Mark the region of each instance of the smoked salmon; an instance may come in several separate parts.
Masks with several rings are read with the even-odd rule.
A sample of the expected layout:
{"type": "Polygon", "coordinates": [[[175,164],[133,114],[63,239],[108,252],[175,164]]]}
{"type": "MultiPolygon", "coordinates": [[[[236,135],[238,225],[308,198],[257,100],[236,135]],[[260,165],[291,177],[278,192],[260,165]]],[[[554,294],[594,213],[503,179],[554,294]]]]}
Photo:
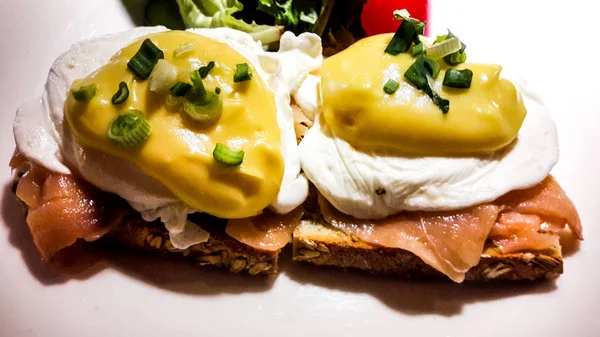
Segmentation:
{"type": "MultiPolygon", "coordinates": [[[[59,251],[73,244],[79,239],[94,241],[107,234],[118,221],[119,216],[130,210],[121,198],[102,192],[87,183],[72,176],[54,173],[36,164],[31,163],[17,153],[11,161],[11,167],[25,171],[18,182],[16,192],[18,198],[28,206],[27,222],[35,243],[44,260],[49,261],[59,251]]],[[[304,213],[303,207],[299,207],[290,213],[282,215],[267,210],[260,215],[252,218],[229,220],[226,229],[227,234],[239,241],[258,250],[269,251],[278,251],[291,241],[292,234],[304,213]]]]}
{"type": "Polygon", "coordinates": [[[575,207],[553,177],[549,176],[541,183],[529,189],[511,192],[493,202],[461,210],[446,212],[403,212],[381,220],[362,220],[353,218],[338,211],[320,195],[319,204],[326,222],[333,226],[357,237],[367,243],[388,248],[397,248],[409,251],[421,258],[424,262],[443,273],[456,282],[462,282],[468,269],[478,264],[485,245],[488,240],[495,244],[505,253],[526,250],[540,250],[556,246],[560,237],[554,232],[568,226],[575,237],[582,239],[581,223],[575,207]]]}
{"type": "MultiPolygon", "coordinates": [[[[16,190],[17,197],[27,205],[28,211],[26,221],[30,229],[35,244],[45,261],[49,261],[56,253],[82,239],[89,242],[97,240],[110,231],[118,215],[118,207],[111,207],[110,196],[100,191],[81,180],[77,179],[71,175],[53,173],[36,164],[29,164],[19,181],[16,190]]],[[[14,160],[15,164],[20,162],[14,160]]]]}
{"type": "Polygon", "coordinates": [[[251,218],[229,220],[226,229],[226,233],[237,240],[249,246],[259,250],[272,251],[278,251],[292,241],[293,232],[303,216],[304,212],[303,207],[299,207],[294,210],[286,214],[277,214],[266,209],[262,214],[251,218]]]}

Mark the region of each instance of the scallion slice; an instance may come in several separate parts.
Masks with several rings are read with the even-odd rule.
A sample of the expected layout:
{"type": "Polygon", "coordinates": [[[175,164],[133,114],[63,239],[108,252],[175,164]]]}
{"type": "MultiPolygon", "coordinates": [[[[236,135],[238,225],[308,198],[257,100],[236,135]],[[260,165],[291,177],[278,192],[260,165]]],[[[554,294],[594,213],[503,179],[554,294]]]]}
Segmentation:
{"type": "MultiPolygon", "coordinates": [[[[459,50],[444,57],[444,60],[448,65],[453,66],[466,62],[467,56],[465,50],[467,46],[461,40],[461,47],[459,50]]],[[[448,35],[447,33],[446,39],[457,38],[459,38],[452,33],[452,32],[448,30],[448,35]]]]}
{"type": "Polygon", "coordinates": [[[199,73],[202,79],[206,78],[215,65],[216,64],[212,61],[210,61],[207,66],[202,67],[199,69],[199,73]]]}
{"type": "Polygon", "coordinates": [[[113,121],[107,132],[108,138],[125,147],[136,147],[146,140],[151,134],[151,125],[145,119],[141,111],[137,110],[129,110],[122,114],[113,121]]]}
{"type": "Polygon", "coordinates": [[[443,82],[444,86],[455,88],[470,88],[473,76],[473,72],[469,69],[457,70],[459,69],[450,69],[446,71],[443,82]]]}
{"type": "Polygon", "coordinates": [[[190,77],[193,84],[193,88],[187,92],[183,105],[184,110],[188,116],[196,121],[206,125],[211,125],[217,122],[220,118],[222,114],[222,102],[217,94],[214,92],[206,90],[198,71],[191,71],[190,77]]]}
{"type": "Polygon", "coordinates": [[[435,40],[433,44],[435,44],[445,41],[448,37],[448,35],[438,35],[435,40]]]}
{"type": "Polygon", "coordinates": [[[95,84],[91,84],[89,85],[81,86],[77,89],[72,90],[71,93],[73,97],[76,101],[83,102],[88,102],[95,96],[97,89],[97,85],[95,84]]]}
{"type": "Polygon", "coordinates": [[[203,84],[202,79],[200,75],[198,70],[196,70],[190,72],[190,78],[193,84],[193,86],[195,89],[200,91],[204,93],[206,92],[203,84]]]}
{"type": "Polygon", "coordinates": [[[464,52],[459,51],[459,52],[454,53],[444,57],[444,60],[448,65],[453,66],[466,62],[467,57],[465,52],[463,51],[464,52]]]}
{"type": "Polygon", "coordinates": [[[169,91],[177,81],[178,71],[177,67],[166,60],[160,59],[157,63],[149,78],[149,90],[153,92],[161,93],[165,93],[169,91]]]}
{"type": "Polygon", "coordinates": [[[190,43],[183,44],[179,46],[174,50],[173,55],[174,58],[179,58],[179,57],[192,52],[196,50],[195,46],[194,44],[190,42],[190,43]]]}
{"type": "Polygon", "coordinates": [[[237,64],[236,67],[236,72],[234,76],[234,82],[236,83],[250,80],[252,76],[252,74],[247,63],[242,63],[244,64],[237,64]]]}
{"type": "Polygon", "coordinates": [[[406,20],[404,20],[392,38],[385,50],[385,53],[393,55],[397,55],[401,53],[405,53],[410,47],[413,42],[413,37],[415,33],[415,27],[406,20]]]}
{"type": "Polygon", "coordinates": [[[129,92],[128,87],[126,82],[122,81],[119,83],[119,87],[118,90],[112,97],[111,102],[116,105],[124,103],[127,100],[129,96],[129,92]]]}
{"type": "Polygon", "coordinates": [[[207,92],[204,97],[200,98],[194,88],[186,93],[186,98],[183,102],[183,108],[187,115],[194,120],[208,126],[216,123],[220,118],[222,114],[222,101],[220,100],[218,95],[212,92],[207,92]]]}
{"type": "Polygon", "coordinates": [[[408,69],[404,74],[404,77],[418,89],[423,91],[431,98],[433,102],[445,115],[449,110],[449,101],[438,95],[433,89],[433,79],[438,76],[440,69],[439,65],[436,61],[425,56],[421,55],[408,69]]]}
{"type": "Polygon", "coordinates": [[[185,95],[192,87],[192,85],[184,82],[177,82],[170,90],[170,91],[173,95],[177,97],[181,97],[185,95]]]}
{"type": "Polygon", "coordinates": [[[141,79],[147,79],[150,75],[152,71],[157,63],[159,59],[164,59],[164,53],[149,39],[145,39],[142,44],[140,48],[134,56],[128,61],[127,65],[129,69],[141,79]]]}
{"type": "Polygon", "coordinates": [[[420,43],[419,36],[424,33],[424,28],[427,23],[412,18],[401,16],[402,12],[399,11],[394,12],[396,19],[401,19],[403,20],[385,50],[385,53],[396,55],[407,52],[412,43],[418,44],[420,43]]]}
{"type": "Polygon", "coordinates": [[[221,143],[217,143],[213,152],[213,156],[216,161],[222,164],[230,166],[236,166],[240,165],[243,161],[245,153],[243,150],[236,151],[231,149],[226,145],[221,143]]]}
{"type": "Polygon", "coordinates": [[[413,46],[412,53],[413,57],[419,56],[421,54],[425,51],[425,47],[424,43],[418,43],[420,44],[416,44],[413,46]]]}
{"type": "Polygon", "coordinates": [[[446,56],[456,52],[461,49],[461,41],[457,38],[449,38],[437,44],[435,44],[428,48],[425,53],[429,57],[436,60],[440,59],[446,56]]]}
{"type": "Polygon", "coordinates": [[[395,93],[398,89],[399,87],[399,83],[394,80],[391,79],[387,81],[383,88],[384,92],[387,94],[391,95],[395,93]]]}

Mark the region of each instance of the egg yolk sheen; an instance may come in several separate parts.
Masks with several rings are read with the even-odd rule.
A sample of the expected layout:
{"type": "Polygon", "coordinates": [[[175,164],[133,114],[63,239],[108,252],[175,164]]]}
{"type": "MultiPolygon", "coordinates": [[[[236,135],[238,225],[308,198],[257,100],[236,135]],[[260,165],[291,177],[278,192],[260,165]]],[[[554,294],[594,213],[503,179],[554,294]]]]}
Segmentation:
{"type": "Polygon", "coordinates": [[[155,178],[169,188],[175,196],[193,208],[223,218],[243,218],[256,215],[276,200],[284,173],[284,163],[281,151],[281,141],[274,95],[246,58],[226,44],[193,33],[180,31],[171,31],[146,37],[126,47],[114,56],[109,63],[84,79],[75,82],[72,88],[92,84],[98,85],[96,95],[88,102],[78,102],[69,94],[64,113],[71,129],[81,143],[132,162],[147,174],[155,178]],[[166,102],[175,97],[149,91],[149,81],[137,78],[127,67],[127,63],[136,53],[147,37],[164,52],[164,59],[179,68],[177,80],[191,84],[189,72],[214,61],[215,65],[203,82],[207,91],[221,88],[220,97],[223,102],[222,115],[217,123],[208,127],[198,123],[182,112],[172,110],[166,102]],[[133,148],[124,147],[107,137],[107,132],[113,121],[121,114],[130,109],[140,110],[151,127],[151,135],[144,142],[133,148]],[[245,153],[243,163],[238,166],[227,166],[213,159],[213,151],[217,143],[236,143],[245,153]],[[116,105],[110,101],[122,81],[126,82],[131,93],[124,103],[116,105]],[[254,76],[248,81],[233,83],[237,65],[247,63],[254,76]],[[192,42],[195,50],[175,58],[172,52],[178,47],[192,42]]]}
{"type": "Polygon", "coordinates": [[[526,109],[519,93],[510,81],[499,78],[502,69],[500,65],[462,64],[457,69],[469,68],[474,72],[470,89],[458,89],[441,86],[448,66],[440,59],[441,71],[433,86],[436,93],[450,101],[450,111],[445,115],[423,91],[419,90],[404,79],[403,74],[416,61],[410,52],[395,56],[383,53],[393,34],[385,34],[363,39],[346,50],[325,60],[323,65],[321,82],[324,119],[335,135],[343,139],[356,148],[365,151],[391,150],[414,155],[441,156],[458,156],[490,152],[497,150],[511,143],[516,137],[526,115],[526,109]],[[401,84],[394,94],[386,94],[382,88],[390,78],[401,84]]]}

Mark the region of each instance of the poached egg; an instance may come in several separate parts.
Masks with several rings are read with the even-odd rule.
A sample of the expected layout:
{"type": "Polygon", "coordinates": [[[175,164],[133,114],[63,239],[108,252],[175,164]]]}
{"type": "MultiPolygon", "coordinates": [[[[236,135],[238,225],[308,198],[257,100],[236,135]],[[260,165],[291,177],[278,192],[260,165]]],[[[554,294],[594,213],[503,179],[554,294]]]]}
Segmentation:
{"type": "MultiPolygon", "coordinates": [[[[165,179],[150,169],[141,167],[125,155],[118,155],[106,151],[93,142],[83,141],[76,123],[69,123],[64,112],[69,109],[69,92],[75,82],[95,72],[101,73],[101,68],[118,59],[127,47],[145,37],[152,38],[170,32],[164,27],[141,27],[129,31],[81,42],[59,57],[52,66],[42,98],[26,104],[18,111],[14,125],[14,133],[18,151],[35,162],[53,171],[64,174],[76,173],[100,189],[113,193],[123,198],[148,221],[160,219],[169,231],[174,246],[183,249],[208,239],[207,233],[186,221],[187,214],[207,211],[190,205],[190,200],[183,200],[171,187],[179,181],[165,179]]],[[[274,125],[257,136],[258,146],[264,143],[274,154],[275,162],[281,157],[281,172],[275,172],[278,165],[267,162],[256,164],[258,168],[272,166],[274,171],[254,171],[260,181],[270,180],[274,198],[264,205],[279,213],[287,213],[303,203],[308,193],[307,179],[301,174],[293,123],[293,115],[290,105],[290,98],[308,73],[320,67],[322,59],[320,38],[313,34],[303,34],[297,37],[290,33],[283,34],[280,53],[265,52],[260,44],[244,33],[226,28],[213,29],[194,29],[180,34],[194,34],[227,45],[220,48],[231,48],[233,57],[236,52],[249,62],[259,85],[264,84],[264,90],[258,90],[274,108],[274,125]],[[270,132],[271,138],[264,136],[264,132],[270,132]]],[[[243,105],[245,97],[235,91],[231,84],[216,75],[206,80],[217,82],[226,96],[243,105]]],[[[223,193],[234,194],[232,200],[248,200],[246,195],[237,195],[235,173],[230,185],[224,185],[223,193]]],[[[181,138],[184,143],[197,142],[202,133],[191,134],[181,127],[181,138]]],[[[250,207],[238,211],[233,217],[256,215],[257,210],[250,207]]],[[[196,69],[204,65],[207,61],[191,57],[187,61],[196,69]]],[[[185,172],[188,162],[176,161],[172,163],[185,172]]],[[[153,149],[169,150],[169,142],[156,145],[153,149]]],[[[226,217],[229,212],[225,211],[217,216],[226,217]]],[[[132,101],[136,101],[136,93],[134,89],[132,101]]],[[[238,143],[244,144],[244,140],[237,139],[238,143]]],[[[253,169],[248,162],[248,170],[253,169]]],[[[220,209],[228,208],[220,204],[220,209]]]]}

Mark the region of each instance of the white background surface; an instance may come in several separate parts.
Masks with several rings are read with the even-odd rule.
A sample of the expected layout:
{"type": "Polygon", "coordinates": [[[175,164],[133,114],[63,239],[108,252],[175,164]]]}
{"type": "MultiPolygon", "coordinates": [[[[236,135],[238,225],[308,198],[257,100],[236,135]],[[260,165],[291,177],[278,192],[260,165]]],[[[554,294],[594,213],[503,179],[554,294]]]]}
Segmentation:
{"type": "Polygon", "coordinates": [[[443,33],[447,26],[468,44],[468,57],[519,67],[545,100],[558,124],[562,158],[553,172],[578,207],[583,223],[585,240],[577,252],[565,258],[565,274],[554,283],[531,286],[495,285],[418,284],[310,268],[284,263],[282,274],[275,279],[248,278],[197,268],[184,263],[154,258],[126,257],[124,253],[92,251],[80,262],[60,272],[40,261],[19,208],[8,187],[10,173],[7,164],[14,148],[12,121],[19,105],[41,94],[48,70],[54,58],[79,39],[131,28],[133,24],[119,0],[38,0],[12,1],[4,0],[0,15],[0,161],[7,165],[0,172],[1,191],[0,246],[0,336],[162,336],[178,334],[189,336],[332,336],[394,335],[399,336],[600,336],[600,177],[600,94],[597,39],[600,30],[595,1],[573,0],[568,2],[523,0],[483,1],[432,1],[431,24],[433,33],[443,33]]]}

